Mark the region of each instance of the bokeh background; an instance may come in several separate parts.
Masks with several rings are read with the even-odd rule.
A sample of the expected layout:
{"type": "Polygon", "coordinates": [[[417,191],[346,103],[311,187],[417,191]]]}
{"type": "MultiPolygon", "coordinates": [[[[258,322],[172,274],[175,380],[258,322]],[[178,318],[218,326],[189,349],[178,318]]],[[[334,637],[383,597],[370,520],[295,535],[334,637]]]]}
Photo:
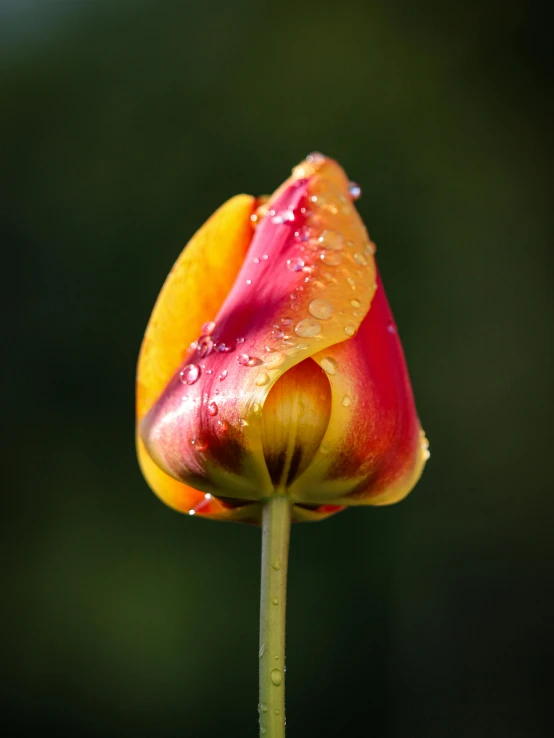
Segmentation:
{"type": "Polygon", "coordinates": [[[5,306],[3,487],[2,722],[10,736],[50,732],[71,738],[256,736],[257,636],[260,532],[254,529],[185,518],[163,507],[142,480],[134,456],[134,369],[141,337],[162,281],[185,241],[221,202],[237,192],[265,193],[275,188],[306,153],[318,149],[337,158],[364,190],[358,206],[378,247],[379,262],[404,343],[422,421],[431,443],[432,458],[415,492],[399,506],[348,511],[320,524],[296,526],[292,533],[287,674],[288,736],[399,738],[545,738],[554,734],[550,708],[553,662],[552,307],[552,26],[537,2],[337,2],[265,4],[246,0],[195,3],[164,0],[0,0],[1,254],[5,306]]]}

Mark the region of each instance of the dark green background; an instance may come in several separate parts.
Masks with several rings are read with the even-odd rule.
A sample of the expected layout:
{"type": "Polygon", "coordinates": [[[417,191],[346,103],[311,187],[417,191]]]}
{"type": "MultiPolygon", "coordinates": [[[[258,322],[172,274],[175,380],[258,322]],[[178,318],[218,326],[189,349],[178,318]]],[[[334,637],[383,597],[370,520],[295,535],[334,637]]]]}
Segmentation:
{"type": "Polygon", "coordinates": [[[553,662],[552,409],[552,27],[535,2],[299,3],[64,0],[0,0],[2,281],[5,294],[3,372],[3,551],[7,569],[2,592],[2,719],[10,735],[53,733],[65,737],[245,738],[256,735],[259,530],[184,518],[164,507],[147,488],[136,465],[133,442],[134,369],[141,337],[161,283],[185,241],[219,204],[235,193],[272,191],[307,152],[316,149],[336,157],[364,190],[358,206],[378,247],[379,261],[408,359],[420,415],[431,444],[432,458],[415,492],[398,507],[349,511],[320,524],[296,526],[292,533],[287,674],[288,736],[399,738],[545,738],[554,733],[549,711],[553,662]]]}

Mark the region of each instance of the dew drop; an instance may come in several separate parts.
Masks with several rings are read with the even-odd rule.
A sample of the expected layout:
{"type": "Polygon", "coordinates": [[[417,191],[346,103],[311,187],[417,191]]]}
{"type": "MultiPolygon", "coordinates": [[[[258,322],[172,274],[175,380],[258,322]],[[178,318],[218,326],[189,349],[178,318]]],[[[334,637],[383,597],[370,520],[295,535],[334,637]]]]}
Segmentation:
{"type": "Polygon", "coordinates": [[[262,260],[268,260],[269,258],[268,254],[263,254],[262,256],[262,260]]]}
{"type": "Polygon", "coordinates": [[[282,318],[281,320],[281,324],[285,326],[290,326],[292,323],[293,322],[291,318],[282,318]]]}
{"type": "Polygon", "coordinates": [[[305,264],[304,260],[299,257],[292,257],[286,261],[288,269],[294,272],[300,271],[304,268],[305,264]]]}
{"type": "Polygon", "coordinates": [[[337,363],[335,359],[331,357],[324,357],[320,363],[321,368],[328,374],[332,375],[336,374],[337,370],[337,363]]]}
{"type": "Polygon", "coordinates": [[[356,299],[352,299],[351,301],[350,299],[350,305],[355,308],[360,308],[361,306],[361,305],[360,301],[356,299]]]}
{"type": "Polygon", "coordinates": [[[209,321],[211,322],[206,322],[202,327],[202,335],[206,336],[210,336],[212,334],[216,327],[216,323],[213,321],[209,321]]]}
{"type": "Polygon", "coordinates": [[[278,560],[274,560],[272,563],[272,568],[277,571],[279,571],[281,568],[281,562],[278,560]]]}
{"type": "Polygon", "coordinates": [[[350,337],[354,335],[356,331],[355,327],[349,325],[344,328],[345,333],[350,337]]]}
{"type": "Polygon", "coordinates": [[[283,211],[276,215],[272,219],[272,223],[277,224],[283,224],[287,222],[293,222],[295,219],[295,215],[293,211],[289,207],[289,209],[283,211]]]}
{"type": "Polygon", "coordinates": [[[276,606],[280,603],[279,602],[278,598],[273,598],[272,600],[272,604],[276,606]]]}
{"type": "Polygon", "coordinates": [[[271,680],[273,685],[276,686],[280,686],[282,683],[282,674],[281,670],[276,668],[271,671],[271,680]]]}
{"type": "Polygon", "coordinates": [[[208,414],[213,417],[214,415],[215,417],[218,413],[218,407],[216,403],[212,401],[208,405],[208,414]]]}
{"type": "Polygon", "coordinates": [[[336,266],[342,264],[342,256],[339,252],[330,250],[322,253],[320,257],[325,264],[329,266],[336,266]]]}
{"type": "Polygon", "coordinates": [[[195,515],[195,511],[194,509],[190,509],[188,514],[191,516],[195,515]]]}
{"type": "Polygon", "coordinates": [[[275,369],[281,366],[286,360],[286,355],[280,352],[274,352],[265,357],[264,364],[267,369],[275,369]]]}
{"type": "Polygon", "coordinates": [[[217,352],[224,353],[231,352],[234,348],[228,344],[224,342],[216,342],[215,345],[215,349],[217,352]]]}
{"type": "Polygon", "coordinates": [[[247,279],[246,282],[247,285],[251,285],[252,284],[252,280],[251,279],[247,279]]]}
{"type": "Polygon", "coordinates": [[[343,239],[340,233],[336,231],[328,230],[324,230],[318,238],[318,242],[321,248],[333,250],[342,250],[343,246],[343,239]]]}
{"type": "Polygon", "coordinates": [[[346,394],[343,398],[341,403],[343,407],[348,407],[350,406],[352,402],[351,398],[347,395],[346,394]]]}
{"type": "Polygon", "coordinates": [[[254,383],[258,386],[262,386],[266,385],[269,381],[270,379],[268,374],[264,372],[261,372],[257,377],[254,383]]]}
{"type": "Polygon", "coordinates": [[[370,241],[365,245],[364,252],[370,256],[374,255],[376,251],[376,248],[374,243],[370,241]]]}
{"type": "Polygon", "coordinates": [[[244,343],[245,339],[242,337],[240,337],[236,339],[236,344],[238,344],[239,345],[244,343]]]}
{"type": "Polygon", "coordinates": [[[352,290],[356,290],[356,285],[354,279],[351,277],[347,277],[347,282],[351,288],[352,290]]]}
{"type": "Polygon", "coordinates": [[[330,449],[328,444],[326,443],[322,443],[319,449],[320,453],[324,455],[326,455],[329,453],[330,449]]]}
{"type": "Polygon", "coordinates": [[[256,256],[253,260],[253,261],[255,264],[259,264],[260,263],[260,259],[257,257],[256,256]]]}
{"type": "Polygon", "coordinates": [[[218,420],[217,424],[218,428],[221,433],[226,433],[228,429],[229,426],[226,420],[218,420]]]}
{"type": "Polygon", "coordinates": [[[219,376],[219,381],[223,381],[228,375],[228,370],[223,369],[219,376]]]}
{"type": "Polygon", "coordinates": [[[388,332],[391,334],[395,334],[396,332],[396,330],[393,324],[391,323],[389,323],[387,327],[388,332]]]}
{"type": "Polygon", "coordinates": [[[333,307],[330,302],[320,299],[314,299],[309,305],[308,309],[311,315],[321,320],[326,320],[330,318],[333,312],[333,307]]]}
{"type": "Polygon", "coordinates": [[[351,181],[349,184],[349,191],[350,197],[354,200],[356,200],[360,198],[362,193],[361,192],[361,187],[355,182],[351,181]]]}
{"type": "Polygon", "coordinates": [[[321,327],[318,321],[308,318],[300,321],[295,327],[295,331],[298,336],[306,338],[311,337],[318,335],[321,331],[321,327]]]}
{"type": "Polygon", "coordinates": [[[241,427],[245,427],[249,425],[246,419],[241,418],[240,420],[239,418],[239,424],[241,427]]]}
{"type": "Polygon", "coordinates": [[[294,238],[298,241],[302,243],[308,241],[310,238],[310,232],[308,226],[301,226],[303,227],[294,232],[294,238]]]}
{"type": "Polygon", "coordinates": [[[275,709],[274,712],[275,715],[278,716],[280,715],[280,711],[279,709],[275,709]]]}
{"type": "Polygon", "coordinates": [[[255,403],[252,405],[252,409],[253,413],[258,414],[259,414],[262,412],[262,408],[261,404],[257,403],[255,403]]]}
{"type": "Polygon", "coordinates": [[[316,151],[309,153],[306,157],[306,161],[309,163],[322,163],[325,161],[325,157],[322,153],[316,151]]]}
{"type": "Polygon", "coordinates": [[[183,368],[180,373],[180,379],[183,384],[191,385],[195,383],[198,379],[200,375],[201,371],[199,366],[195,364],[189,364],[183,368]]]}
{"type": "Polygon", "coordinates": [[[356,263],[361,266],[367,266],[368,262],[364,255],[360,253],[354,253],[353,258],[356,263]]]}
{"type": "Polygon", "coordinates": [[[244,353],[237,356],[237,361],[240,365],[249,367],[253,367],[261,363],[259,359],[251,356],[245,353],[244,353]]]}
{"type": "Polygon", "coordinates": [[[213,350],[214,344],[211,338],[207,335],[203,335],[198,339],[197,344],[197,349],[201,358],[208,356],[213,350]]]}
{"type": "Polygon", "coordinates": [[[193,438],[189,440],[190,446],[194,449],[199,452],[205,452],[208,448],[208,444],[204,439],[193,438]]]}
{"type": "Polygon", "coordinates": [[[421,440],[422,456],[424,461],[426,461],[430,458],[429,443],[423,431],[420,431],[421,440]]]}
{"type": "Polygon", "coordinates": [[[261,710],[259,711],[264,713],[267,712],[268,708],[267,704],[264,703],[260,703],[259,708],[261,710]]]}

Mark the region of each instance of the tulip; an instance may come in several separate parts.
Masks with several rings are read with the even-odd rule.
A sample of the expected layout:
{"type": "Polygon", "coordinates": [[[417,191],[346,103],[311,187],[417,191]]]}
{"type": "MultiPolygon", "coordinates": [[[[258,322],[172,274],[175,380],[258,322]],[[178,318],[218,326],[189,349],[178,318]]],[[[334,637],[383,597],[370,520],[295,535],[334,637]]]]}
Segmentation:
{"type": "MultiPolygon", "coordinates": [[[[294,169],[292,175],[269,199],[240,195],[225,203],[192,238],[169,274],[154,309],[141,348],[137,374],[137,446],[139,462],[148,484],[165,503],[181,512],[213,519],[264,524],[264,569],[277,556],[280,567],[262,583],[262,619],[274,618],[267,604],[273,590],[282,596],[278,620],[264,623],[261,646],[279,655],[283,645],[274,633],[284,631],[284,593],[289,521],[320,520],[351,505],[386,505],[403,499],[415,485],[429,456],[428,445],[419,422],[403,352],[375,260],[375,248],[353,204],[361,192],[335,161],[314,153],[294,169]]],[[[282,735],[268,717],[267,738],[282,735]]],[[[282,672],[272,680],[282,686],[282,672]]]]}

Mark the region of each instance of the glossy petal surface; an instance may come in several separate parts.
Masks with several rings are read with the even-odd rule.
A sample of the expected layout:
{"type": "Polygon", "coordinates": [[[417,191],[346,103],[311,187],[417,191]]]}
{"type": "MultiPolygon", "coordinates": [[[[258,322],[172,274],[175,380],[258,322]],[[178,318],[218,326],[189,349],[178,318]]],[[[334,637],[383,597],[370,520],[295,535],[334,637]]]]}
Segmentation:
{"type": "Polygon", "coordinates": [[[323,158],[297,169],[266,205],[239,274],[207,335],[192,349],[142,423],[141,433],[153,460],[171,476],[211,494],[225,494],[234,499],[257,500],[273,493],[274,486],[265,462],[261,433],[261,414],[266,397],[276,381],[291,367],[323,350],[353,337],[367,312],[375,289],[374,249],[348,195],[349,183],[342,169],[332,160],[323,158]],[[347,308],[355,290],[361,307],[355,314],[347,308]]]}

